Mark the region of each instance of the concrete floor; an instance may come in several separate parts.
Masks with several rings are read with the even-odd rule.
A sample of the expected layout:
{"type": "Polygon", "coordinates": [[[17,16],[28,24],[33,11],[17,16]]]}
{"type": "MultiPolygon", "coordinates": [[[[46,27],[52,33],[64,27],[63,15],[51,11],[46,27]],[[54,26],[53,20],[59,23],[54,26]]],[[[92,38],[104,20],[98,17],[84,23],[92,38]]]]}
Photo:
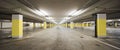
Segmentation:
{"type": "Polygon", "coordinates": [[[11,42],[13,43],[8,43],[0,45],[0,50],[118,50],[107,45],[101,43],[96,40],[96,39],[82,34],[81,32],[66,28],[60,26],[56,26],[56,27],[48,29],[34,33],[33,33],[31,38],[22,40],[21,41],[11,42]]]}

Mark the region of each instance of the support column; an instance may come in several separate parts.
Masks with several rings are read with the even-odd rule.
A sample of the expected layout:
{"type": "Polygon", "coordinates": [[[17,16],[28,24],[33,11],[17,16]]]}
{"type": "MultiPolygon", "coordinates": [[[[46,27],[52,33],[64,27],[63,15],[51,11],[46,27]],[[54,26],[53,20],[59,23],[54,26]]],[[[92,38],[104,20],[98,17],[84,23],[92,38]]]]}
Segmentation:
{"type": "Polygon", "coordinates": [[[80,22],[79,27],[82,27],[82,24],[80,22]]]}
{"type": "Polygon", "coordinates": [[[17,14],[13,14],[12,17],[12,38],[22,38],[23,36],[23,15],[17,14]]]}
{"type": "Polygon", "coordinates": [[[96,16],[95,25],[95,37],[105,37],[107,35],[106,32],[106,14],[96,14],[98,15],[94,15],[96,16]]]}
{"type": "Polygon", "coordinates": [[[90,27],[90,23],[88,23],[88,27],[90,27]]]}
{"type": "Polygon", "coordinates": [[[36,27],[36,24],[34,22],[33,24],[33,29],[37,28],[36,27]]]}
{"type": "Polygon", "coordinates": [[[1,23],[0,29],[2,29],[3,25],[1,20],[0,25],[1,23]]]}
{"type": "Polygon", "coordinates": [[[86,24],[82,23],[82,27],[85,27],[85,25],[86,24]]]}
{"type": "Polygon", "coordinates": [[[89,27],[89,23],[86,23],[86,27],[89,27]]]}
{"type": "Polygon", "coordinates": [[[74,23],[72,22],[70,22],[70,28],[73,29],[74,27],[74,23]]]}
{"type": "Polygon", "coordinates": [[[118,24],[117,22],[114,22],[114,27],[117,28],[118,24]]]}
{"type": "Polygon", "coordinates": [[[47,27],[47,23],[45,21],[44,24],[43,28],[46,29],[47,27]]]}

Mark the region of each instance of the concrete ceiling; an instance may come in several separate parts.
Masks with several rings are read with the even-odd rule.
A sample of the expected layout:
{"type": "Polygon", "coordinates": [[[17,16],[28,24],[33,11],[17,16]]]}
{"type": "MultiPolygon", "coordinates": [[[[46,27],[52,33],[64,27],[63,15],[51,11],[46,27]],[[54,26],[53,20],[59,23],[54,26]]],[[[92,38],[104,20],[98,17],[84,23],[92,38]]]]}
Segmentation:
{"type": "Polygon", "coordinates": [[[34,9],[41,9],[47,12],[49,16],[55,18],[56,21],[59,22],[64,18],[62,17],[67,17],[70,12],[76,10],[77,10],[86,4],[89,0],[26,0],[22,1],[24,0],[19,0],[19,1],[27,6],[28,6],[32,5],[30,6],[34,9]]]}
{"type": "MultiPolygon", "coordinates": [[[[55,18],[56,21],[59,22],[64,18],[62,17],[67,17],[70,12],[74,10],[78,10],[84,8],[89,8],[90,6],[95,4],[96,3],[98,2],[96,1],[104,1],[102,0],[0,0],[0,14],[8,14],[9,15],[15,13],[19,13],[25,15],[26,18],[32,18],[33,20],[34,21],[39,20],[39,21],[43,20],[44,22],[45,18],[42,17],[37,15],[30,11],[32,10],[36,10],[40,9],[43,10],[48,13],[48,16],[55,18]],[[17,8],[17,12],[16,10],[17,8]],[[20,12],[19,10],[20,8],[20,12]]],[[[80,18],[79,16],[77,19],[74,19],[78,21],[80,18]]],[[[114,0],[112,1],[116,1],[115,4],[117,1],[118,4],[118,0],[114,0]]],[[[101,6],[99,5],[96,7],[102,7],[102,5],[101,6]]],[[[109,1],[111,0],[107,0],[105,1],[109,1]]],[[[106,3],[102,4],[104,5],[106,3]]],[[[113,4],[112,6],[114,6],[113,4]]],[[[84,17],[83,15],[82,17],[84,17]]],[[[104,7],[106,6],[103,6],[104,7]]],[[[109,9],[109,6],[108,7],[109,9]]]]}
{"type": "Polygon", "coordinates": [[[57,22],[61,21],[62,18],[68,16],[68,12],[69,13],[74,10],[77,10],[86,4],[89,0],[0,0],[0,8],[1,10],[2,8],[1,13],[8,13],[6,14],[12,13],[16,13],[14,12],[10,11],[12,12],[6,11],[4,10],[3,12],[3,9],[15,9],[20,8],[24,9],[25,8],[21,5],[26,5],[24,6],[28,7],[33,10],[37,9],[41,9],[47,12],[49,15],[50,16],[56,19],[57,20],[59,21],[57,22]]]}

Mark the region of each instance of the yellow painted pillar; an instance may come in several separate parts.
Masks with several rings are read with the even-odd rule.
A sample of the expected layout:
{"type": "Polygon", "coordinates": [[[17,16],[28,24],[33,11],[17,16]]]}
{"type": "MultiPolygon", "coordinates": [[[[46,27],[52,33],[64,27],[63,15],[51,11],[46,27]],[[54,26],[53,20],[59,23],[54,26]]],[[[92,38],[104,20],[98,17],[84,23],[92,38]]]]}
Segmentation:
{"type": "Polygon", "coordinates": [[[86,23],[82,24],[85,26],[83,27],[86,27],[86,23]]]}
{"type": "Polygon", "coordinates": [[[86,24],[82,23],[82,27],[85,27],[85,25],[86,24]]]}
{"type": "Polygon", "coordinates": [[[96,17],[95,26],[96,24],[95,29],[95,37],[105,37],[107,35],[106,32],[106,14],[97,14],[96,17]]]}
{"type": "Polygon", "coordinates": [[[43,28],[46,29],[47,27],[47,23],[45,21],[44,24],[43,28]]]}
{"type": "Polygon", "coordinates": [[[17,14],[13,14],[12,17],[12,38],[22,38],[23,36],[23,15],[17,14]]]}
{"type": "Polygon", "coordinates": [[[80,22],[79,27],[82,27],[82,24],[80,22]]]}
{"type": "Polygon", "coordinates": [[[74,27],[74,23],[72,22],[70,22],[70,28],[73,29],[74,27]]]}
{"type": "Polygon", "coordinates": [[[88,23],[88,27],[90,27],[90,23],[88,23]]]}
{"type": "Polygon", "coordinates": [[[89,27],[89,23],[86,23],[86,27],[89,27]]]}

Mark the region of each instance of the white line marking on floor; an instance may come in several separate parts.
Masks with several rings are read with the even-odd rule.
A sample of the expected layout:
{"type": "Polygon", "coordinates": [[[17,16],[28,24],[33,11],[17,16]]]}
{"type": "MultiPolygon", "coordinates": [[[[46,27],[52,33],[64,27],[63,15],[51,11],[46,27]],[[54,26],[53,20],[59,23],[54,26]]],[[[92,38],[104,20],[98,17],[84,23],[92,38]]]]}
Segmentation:
{"type": "Polygon", "coordinates": [[[120,50],[120,48],[113,45],[107,43],[99,40],[98,39],[94,39],[97,41],[101,43],[111,47],[116,49],[120,50]]]}
{"type": "Polygon", "coordinates": [[[99,42],[106,45],[116,49],[120,50],[120,48],[118,47],[107,43],[97,39],[90,36],[88,36],[83,34],[81,35],[89,37],[93,39],[94,39],[99,42]]]}

